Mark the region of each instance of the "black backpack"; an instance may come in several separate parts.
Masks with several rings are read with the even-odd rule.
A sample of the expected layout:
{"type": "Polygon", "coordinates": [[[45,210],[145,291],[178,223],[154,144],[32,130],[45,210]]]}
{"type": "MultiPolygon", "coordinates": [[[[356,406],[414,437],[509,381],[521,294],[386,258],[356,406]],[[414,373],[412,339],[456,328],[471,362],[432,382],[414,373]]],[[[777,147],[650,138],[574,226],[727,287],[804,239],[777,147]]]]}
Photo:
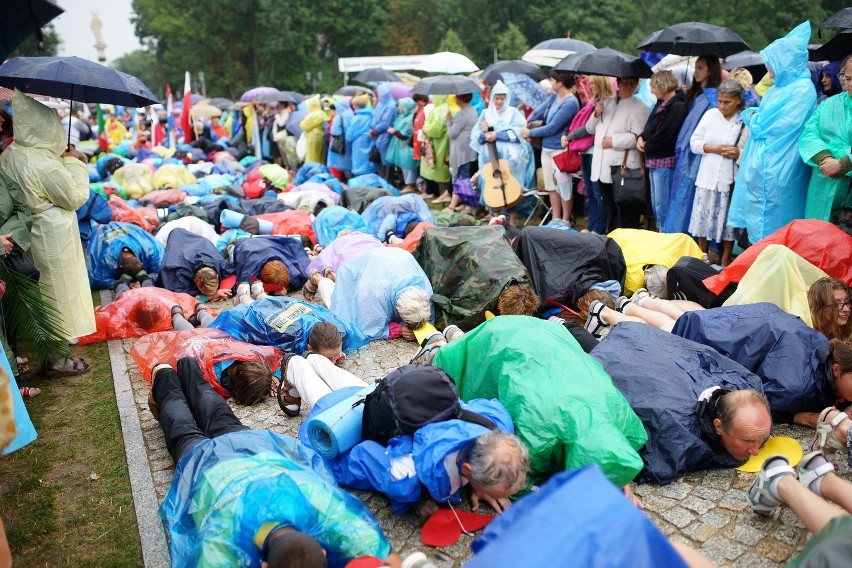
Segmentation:
{"type": "Polygon", "coordinates": [[[386,444],[391,437],[413,433],[427,424],[453,419],[459,419],[491,429],[496,429],[496,425],[486,417],[474,412],[462,409],[454,382],[442,369],[433,366],[409,364],[390,373],[379,381],[374,391],[366,396],[362,427],[362,438],[386,444]]]}
{"type": "Polygon", "coordinates": [[[666,281],[669,300],[689,300],[697,303],[708,309],[721,306],[735,291],[736,285],[732,283],[718,296],[706,288],[702,281],[707,278],[716,275],[720,272],[701,259],[686,256],[681,258],[667,272],[666,281]]]}

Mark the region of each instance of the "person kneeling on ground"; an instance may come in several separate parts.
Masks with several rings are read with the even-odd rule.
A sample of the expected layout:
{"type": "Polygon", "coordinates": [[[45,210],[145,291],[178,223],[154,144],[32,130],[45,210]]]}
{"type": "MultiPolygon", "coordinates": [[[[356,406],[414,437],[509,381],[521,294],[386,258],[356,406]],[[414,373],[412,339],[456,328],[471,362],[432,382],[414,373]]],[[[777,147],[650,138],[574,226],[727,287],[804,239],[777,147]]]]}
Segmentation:
{"type": "Polygon", "coordinates": [[[174,565],[248,565],[269,567],[288,566],[343,566],[348,560],[362,556],[374,556],[394,567],[401,566],[401,559],[391,548],[378,523],[362,503],[315,472],[299,452],[298,442],[291,437],[264,430],[251,430],[237,419],[227,404],[204,379],[195,358],[181,358],[177,364],[177,371],[167,365],[159,365],[153,369],[153,397],[158,407],[167,449],[177,465],[173,482],[160,508],[160,514],[171,534],[171,560],[174,565]],[[230,495],[224,503],[218,496],[230,495]]]}

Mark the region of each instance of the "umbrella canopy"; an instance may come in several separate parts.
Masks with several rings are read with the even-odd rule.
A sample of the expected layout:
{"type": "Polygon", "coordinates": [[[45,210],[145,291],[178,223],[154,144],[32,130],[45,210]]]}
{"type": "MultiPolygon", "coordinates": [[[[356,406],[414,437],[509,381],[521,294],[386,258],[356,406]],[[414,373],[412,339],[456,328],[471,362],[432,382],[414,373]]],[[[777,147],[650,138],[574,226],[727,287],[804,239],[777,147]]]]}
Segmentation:
{"type": "Polygon", "coordinates": [[[478,82],[470,78],[456,75],[439,75],[425,78],[412,88],[412,94],[432,95],[443,94],[452,94],[456,95],[473,93],[481,90],[478,82]]]}
{"type": "Polygon", "coordinates": [[[852,7],[847,7],[840,10],[836,13],[828,18],[820,24],[819,28],[835,28],[852,29],[852,7]]]}
{"type": "Polygon", "coordinates": [[[211,98],[206,100],[207,104],[208,104],[222,110],[228,110],[234,103],[234,101],[230,99],[221,97],[211,98]]]}
{"type": "Polygon", "coordinates": [[[596,47],[589,43],[579,40],[568,38],[556,38],[543,41],[535,46],[524,54],[521,59],[525,62],[552,67],[569,55],[576,53],[589,53],[595,51],[596,47]]]}
{"type": "Polygon", "coordinates": [[[284,98],[280,99],[282,102],[286,102],[291,103],[298,105],[303,101],[305,97],[299,93],[292,91],[282,90],[280,91],[284,98]]]}
{"type": "Polygon", "coordinates": [[[686,56],[711,54],[723,57],[749,49],[748,44],[737,34],[729,28],[700,22],[682,22],[654,32],[648,36],[636,47],[644,51],[654,51],[686,56]]]}
{"type": "Polygon", "coordinates": [[[424,58],[420,64],[413,69],[433,73],[442,73],[446,74],[465,73],[470,73],[479,70],[478,66],[467,57],[458,53],[446,51],[432,54],[424,58]]]}
{"type": "Polygon", "coordinates": [[[847,30],[840,33],[817,49],[810,51],[809,59],[812,61],[836,61],[845,58],[848,54],[852,53],[852,30],[847,30]]]}
{"type": "Polygon", "coordinates": [[[240,101],[245,102],[277,102],[284,99],[284,94],[279,90],[272,87],[260,86],[245,92],[240,98],[240,101]]]}
{"type": "Polygon", "coordinates": [[[647,78],[652,75],[652,69],[639,57],[631,56],[609,48],[602,48],[590,53],[578,53],[568,56],[557,64],[554,69],[574,72],[583,74],[622,77],[642,77],[647,78]]]}
{"type": "Polygon", "coordinates": [[[96,63],[76,57],[16,57],[0,66],[0,85],[10,88],[16,88],[25,92],[83,102],[109,103],[131,107],[141,107],[159,102],[156,96],[136,77],[96,63]]]}
{"type": "Polygon", "coordinates": [[[354,81],[367,84],[388,81],[392,82],[399,81],[399,77],[395,73],[380,67],[372,67],[364,70],[358,73],[353,79],[354,81]]]}
{"type": "Polygon", "coordinates": [[[351,85],[342,87],[333,93],[336,95],[345,96],[356,96],[360,94],[365,94],[372,95],[372,90],[368,88],[359,86],[351,85]]]}
{"type": "Polygon", "coordinates": [[[546,100],[548,95],[537,82],[527,75],[509,72],[504,72],[502,76],[505,84],[524,104],[531,108],[535,109],[546,100]]]}
{"type": "Polygon", "coordinates": [[[766,71],[765,64],[760,54],[752,51],[747,50],[742,52],[726,57],[722,67],[729,71],[735,68],[745,68],[757,79],[758,76],[762,76],[766,71]]]}
{"type": "Polygon", "coordinates": [[[525,75],[537,81],[547,78],[547,75],[535,64],[520,60],[508,60],[506,61],[500,61],[488,66],[483,72],[480,77],[483,82],[489,84],[495,84],[501,77],[503,72],[517,73],[525,75]]]}
{"type": "Polygon", "coordinates": [[[222,115],[223,111],[219,108],[207,103],[200,103],[192,106],[190,113],[193,118],[207,118],[218,117],[222,115]]]}
{"type": "Polygon", "coordinates": [[[400,81],[390,82],[391,93],[394,99],[398,100],[412,95],[412,86],[407,84],[400,81]]]}
{"type": "MultiPolygon", "coordinates": [[[[41,34],[41,28],[53,19],[65,11],[49,0],[8,0],[3,7],[3,17],[0,21],[0,61],[4,60],[30,36],[34,33],[41,34]]],[[[44,39],[39,35],[39,43],[44,39]]]]}

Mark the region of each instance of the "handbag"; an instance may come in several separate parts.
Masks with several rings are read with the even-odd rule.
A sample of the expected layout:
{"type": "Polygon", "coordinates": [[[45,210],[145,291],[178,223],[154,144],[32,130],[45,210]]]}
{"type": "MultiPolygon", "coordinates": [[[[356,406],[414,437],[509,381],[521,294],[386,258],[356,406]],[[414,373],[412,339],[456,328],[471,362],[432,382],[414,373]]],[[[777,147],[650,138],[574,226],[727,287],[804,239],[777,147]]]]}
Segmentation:
{"type": "Polygon", "coordinates": [[[563,152],[552,156],[552,159],[554,164],[560,172],[567,173],[575,173],[581,170],[582,164],[582,157],[578,151],[567,150],[563,152]]]}
{"type": "Polygon", "coordinates": [[[453,194],[458,196],[460,204],[471,206],[478,206],[480,199],[479,193],[473,186],[469,177],[461,177],[452,182],[453,194]]]}
{"type": "Polygon", "coordinates": [[[376,164],[381,164],[382,160],[381,159],[381,153],[378,147],[372,146],[369,156],[369,161],[376,164]]]}
{"type": "Polygon", "coordinates": [[[5,263],[8,268],[25,276],[33,280],[38,281],[40,277],[40,273],[34,264],[30,256],[16,245],[11,252],[5,258],[5,263]]]}
{"type": "Polygon", "coordinates": [[[345,154],[345,134],[339,135],[332,135],[329,147],[330,151],[339,154],[345,154]]]}
{"type": "Polygon", "coordinates": [[[632,205],[646,202],[644,158],[640,152],[640,168],[627,168],[626,164],[629,150],[625,150],[621,165],[611,166],[614,198],[617,205],[632,205]]]}

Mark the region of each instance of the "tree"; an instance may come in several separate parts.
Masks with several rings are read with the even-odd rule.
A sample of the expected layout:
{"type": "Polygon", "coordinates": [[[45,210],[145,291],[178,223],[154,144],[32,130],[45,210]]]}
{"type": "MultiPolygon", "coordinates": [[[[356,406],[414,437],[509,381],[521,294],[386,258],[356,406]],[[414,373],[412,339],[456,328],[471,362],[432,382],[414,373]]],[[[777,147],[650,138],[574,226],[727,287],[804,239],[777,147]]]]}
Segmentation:
{"type": "Polygon", "coordinates": [[[35,33],[26,39],[9,57],[20,56],[56,56],[61,42],[52,23],[48,23],[42,30],[44,43],[44,49],[39,49],[38,42],[35,33]]]}
{"type": "Polygon", "coordinates": [[[156,94],[161,98],[165,98],[165,78],[156,59],[155,55],[143,49],[137,49],[118,58],[112,63],[112,67],[121,71],[137,77],[156,94]]]}
{"type": "Polygon", "coordinates": [[[496,46],[498,58],[501,60],[507,60],[520,59],[524,53],[530,49],[525,36],[518,26],[510,21],[505,31],[498,36],[496,46]]]}
{"type": "Polygon", "coordinates": [[[458,53],[466,56],[472,59],[472,56],[458,35],[451,29],[449,29],[439,44],[438,51],[448,51],[458,53]]]}

